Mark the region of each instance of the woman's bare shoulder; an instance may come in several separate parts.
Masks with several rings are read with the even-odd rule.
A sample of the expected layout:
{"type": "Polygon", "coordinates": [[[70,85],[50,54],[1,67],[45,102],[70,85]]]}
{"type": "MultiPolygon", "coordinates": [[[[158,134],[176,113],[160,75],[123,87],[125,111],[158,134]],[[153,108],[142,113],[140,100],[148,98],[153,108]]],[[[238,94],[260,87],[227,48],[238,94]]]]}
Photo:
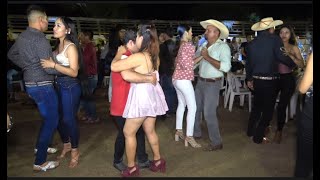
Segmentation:
{"type": "Polygon", "coordinates": [[[130,56],[133,60],[134,59],[145,60],[147,58],[151,56],[147,53],[143,52],[138,52],[133,54],[130,56]]]}
{"type": "Polygon", "coordinates": [[[138,59],[142,57],[143,57],[143,53],[139,52],[135,53],[134,53],[129,56],[131,59],[138,59]]]}

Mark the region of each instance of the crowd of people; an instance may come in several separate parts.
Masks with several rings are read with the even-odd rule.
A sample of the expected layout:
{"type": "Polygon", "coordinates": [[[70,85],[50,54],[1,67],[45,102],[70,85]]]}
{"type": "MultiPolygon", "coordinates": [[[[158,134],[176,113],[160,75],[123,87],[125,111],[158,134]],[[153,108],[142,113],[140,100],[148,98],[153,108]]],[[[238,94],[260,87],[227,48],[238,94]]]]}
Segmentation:
{"type": "MultiPolygon", "coordinates": [[[[141,168],[148,168],[154,172],[166,172],[166,160],[160,152],[160,144],[155,125],[157,120],[174,116],[176,121],[176,131],[173,138],[176,141],[183,140],[186,147],[201,148],[205,151],[215,151],[223,149],[223,143],[219,128],[219,121],[216,110],[218,105],[222,78],[231,70],[233,56],[241,53],[245,66],[247,85],[254,94],[253,108],[248,121],[247,136],[256,144],[266,144],[272,142],[266,136],[266,131],[272,118],[276,99],[280,91],[280,100],[277,107],[277,129],[273,141],[280,144],[286,116],[285,111],[297,85],[293,72],[295,68],[304,68],[304,61],[297,46],[293,29],[289,26],[283,25],[283,21],[264,18],[252,25],[251,29],[258,32],[258,36],[249,42],[240,46],[233,39],[230,45],[223,40],[229,37],[229,30],[222,22],[212,19],[199,22],[205,31],[203,37],[198,37],[195,45],[193,41],[192,27],[188,25],[179,25],[176,31],[177,37],[173,40],[174,29],[168,27],[165,32],[158,32],[155,25],[149,22],[141,23],[137,28],[127,29],[119,26],[110,35],[105,51],[97,57],[95,45],[92,43],[93,33],[87,30],[77,33],[74,21],[67,17],[57,17],[52,33],[56,41],[53,51],[44,34],[48,27],[48,18],[45,10],[38,6],[29,6],[27,13],[29,25],[19,36],[8,51],[8,59],[18,68],[22,69],[23,79],[27,93],[35,102],[43,120],[36,145],[34,171],[45,171],[59,167],[59,160],[65,158],[67,153],[71,153],[69,167],[76,168],[80,159],[78,117],[87,123],[97,123],[101,119],[97,116],[94,93],[100,80],[98,73],[110,71],[110,114],[118,129],[118,134],[115,140],[113,165],[124,177],[139,176],[141,168]],[[47,161],[47,155],[56,128],[60,135],[63,148],[56,161],[47,161]],[[208,144],[204,147],[195,140],[202,138],[201,119],[206,121],[209,138],[208,144]],[[149,160],[145,145],[145,135],[152,150],[153,160],[149,160]],[[183,122],[186,106],[188,110],[186,117],[186,131],[183,130],[183,122]],[[85,114],[82,118],[77,116],[82,108],[85,114]],[[198,69],[197,82],[194,84],[196,67],[198,69]],[[275,33],[275,27],[280,26],[279,35],[275,33]],[[127,164],[122,161],[125,152],[127,164]],[[138,163],[134,162],[137,156],[138,163]]],[[[300,177],[309,176],[312,171],[313,95],[313,80],[312,76],[313,54],[310,54],[307,66],[299,87],[300,93],[307,93],[302,115],[297,126],[298,132],[297,158],[295,176],[300,177]]],[[[14,69],[8,72],[7,90],[12,94],[12,77],[15,73],[14,69]]],[[[7,127],[9,122],[7,117],[7,127]]]]}

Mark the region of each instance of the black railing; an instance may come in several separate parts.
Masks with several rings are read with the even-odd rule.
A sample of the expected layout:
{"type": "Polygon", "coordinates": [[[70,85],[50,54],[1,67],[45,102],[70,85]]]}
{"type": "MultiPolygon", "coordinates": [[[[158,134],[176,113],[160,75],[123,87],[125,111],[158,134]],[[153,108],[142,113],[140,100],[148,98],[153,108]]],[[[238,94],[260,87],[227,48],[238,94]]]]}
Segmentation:
{"type": "MultiPolygon", "coordinates": [[[[72,17],[73,20],[76,21],[78,31],[81,31],[81,29],[89,29],[93,31],[95,35],[103,35],[108,34],[113,27],[117,24],[123,25],[125,27],[134,27],[138,25],[140,21],[139,20],[119,19],[106,19],[92,18],[72,17]]],[[[187,21],[157,20],[153,20],[156,26],[158,31],[164,31],[165,28],[169,26],[174,29],[180,24],[188,24],[192,26],[194,35],[199,35],[204,33],[204,29],[200,25],[198,21],[187,21]]],[[[255,33],[250,29],[253,23],[245,21],[232,21],[233,23],[231,28],[229,29],[231,37],[244,37],[249,34],[249,35],[253,35],[255,33]]],[[[28,23],[26,17],[22,15],[7,15],[7,25],[9,30],[13,33],[19,33],[23,31],[27,27],[28,23]]],[[[303,39],[306,36],[306,32],[310,32],[312,35],[313,29],[313,25],[312,21],[287,21],[289,22],[283,21],[287,24],[291,25],[294,29],[296,35],[303,39]]],[[[55,17],[49,17],[49,24],[48,31],[44,32],[51,35],[54,24],[55,17]]]]}

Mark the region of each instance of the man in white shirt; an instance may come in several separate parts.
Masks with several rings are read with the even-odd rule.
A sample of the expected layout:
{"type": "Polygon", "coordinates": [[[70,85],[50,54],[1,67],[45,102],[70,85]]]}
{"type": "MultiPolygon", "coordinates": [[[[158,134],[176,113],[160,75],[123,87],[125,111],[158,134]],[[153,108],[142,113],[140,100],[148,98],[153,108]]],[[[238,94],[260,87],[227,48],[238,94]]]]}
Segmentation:
{"type": "Polygon", "coordinates": [[[219,95],[221,84],[221,80],[225,73],[229,71],[231,67],[231,54],[229,46],[224,42],[220,39],[228,38],[229,32],[226,26],[220,22],[215,20],[210,19],[205,21],[199,22],[205,30],[206,28],[205,35],[207,42],[204,43],[198,50],[203,58],[199,64],[199,75],[195,90],[196,101],[197,105],[197,109],[194,130],[194,138],[201,138],[201,127],[200,123],[201,117],[202,112],[204,112],[204,119],[206,120],[210,142],[204,150],[207,151],[213,151],[217,150],[222,149],[222,141],[219,130],[219,126],[217,117],[216,112],[217,105],[219,100],[219,95]]]}

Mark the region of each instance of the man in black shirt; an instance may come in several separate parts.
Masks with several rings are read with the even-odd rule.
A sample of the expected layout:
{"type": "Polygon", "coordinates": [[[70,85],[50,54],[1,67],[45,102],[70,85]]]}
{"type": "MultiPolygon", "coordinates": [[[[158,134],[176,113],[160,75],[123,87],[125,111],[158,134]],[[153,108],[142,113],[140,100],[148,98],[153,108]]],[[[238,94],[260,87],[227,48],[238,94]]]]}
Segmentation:
{"type": "Polygon", "coordinates": [[[274,34],[275,27],[284,23],[280,20],[275,20],[271,17],[268,17],[255,24],[250,28],[254,31],[259,31],[258,36],[247,45],[246,75],[248,87],[254,91],[254,97],[253,108],[249,119],[247,133],[249,137],[253,137],[253,141],[258,144],[263,143],[269,143],[269,140],[265,137],[264,132],[269,123],[272,118],[276,97],[276,89],[279,78],[278,67],[278,63],[280,62],[290,67],[296,66],[293,60],[283,52],[284,46],[280,37],[274,34]]]}
{"type": "MultiPolygon", "coordinates": [[[[159,54],[160,62],[159,70],[160,80],[160,84],[164,92],[166,101],[168,105],[169,110],[168,110],[167,114],[171,114],[176,112],[177,97],[176,92],[172,83],[172,77],[174,69],[174,62],[176,55],[176,47],[175,43],[172,39],[173,35],[172,29],[171,28],[167,28],[165,32],[163,32],[163,37],[165,41],[161,44],[160,45],[160,50],[159,54]]],[[[167,117],[167,115],[166,115],[162,117],[167,117]]]]}

